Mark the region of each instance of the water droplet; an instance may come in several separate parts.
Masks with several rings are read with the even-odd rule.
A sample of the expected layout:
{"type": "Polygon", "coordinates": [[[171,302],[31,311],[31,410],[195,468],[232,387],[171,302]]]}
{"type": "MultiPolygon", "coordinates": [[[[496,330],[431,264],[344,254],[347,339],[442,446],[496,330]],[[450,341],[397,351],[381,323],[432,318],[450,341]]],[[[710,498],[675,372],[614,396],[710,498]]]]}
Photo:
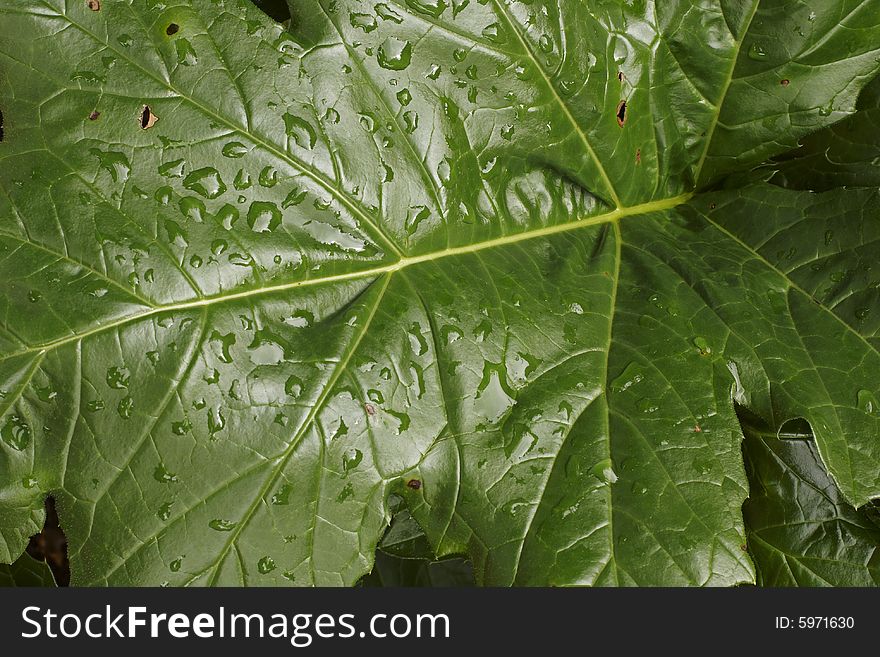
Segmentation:
{"type": "Polygon", "coordinates": [[[271,498],[271,504],[279,506],[288,505],[290,496],[293,491],[293,485],[289,483],[284,483],[281,487],[271,498]]]}
{"type": "Polygon", "coordinates": [[[405,106],[409,105],[412,100],[412,96],[410,92],[407,88],[405,88],[397,92],[396,97],[401,106],[405,106]]]}
{"type": "Polygon", "coordinates": [[[386,410],[387,413],[398,421],[398,425],[395,429],[395,434],[399,435],[408,429],[411,423],[411,420],[408,414],[391,410],[386,410]]]}
{"type": "Polygon", "coordinates": [[[265,188],[273,188],[278,182],[278,173],[276,169],[271,166],[266,166],[261,171],[258,177],[258,181],[261,186],[265,188]]]}
{"type": "Polygon", "coordinates": [[[263,556],[258,562],[257,567],[259,573],[264,574],[268,574],[276,569],[276,565],[275,560],[268,556],[263,556]]]}
{"type": "Polygon", "coordinates": [[[605,459],[596,464],[591,470],[591,474],[607,485],[613,484],[619,479],[613,468],[612,463],[610,459],[605,459]]]}
{"type": "Polygon", "coordinates": [[[164,483],[174,483],[178,481],[176,474],[169,472],[164,464],[160,462],[154,470],[153,477],[157,482],[164,483]]]}
{"type": "Polygon", "coordinates": [[[87,405],[87,409],[91,412],[98,412],[104,409],[105,407],[103,400],[99,399],[88,401],[87,405]]]}
{"type": "Polygon", "coordinates": [[[39,291],[35,290],[30,290],[27,296],[28,300],[32,303],[37,303],[42,299],[42,295],[39,291]]]}
{"type": "Polygon", "coordinates": [[[130,377],[125,367],[111,366],[106,373],[106,383],[111,388],[120,390],[128,388],[130,377]]]}
{"type": "Polygon", "coordinates": [[[651,414],[659,410],[657,403],[653,400],[646,398],[637,402],[637,409],[643,413],[647,414],[651,414]]]}
{"type": "Polygon", "coordinates": [[[531,506],[529,502],[522,498],[516,498],[503,504],[501,509],[506,515],[514,516],[522,509],[531,506]]]}
{"type": "Polygon", "coordinates": [[[407,134],[411,134],[418,128],[419,122],[419,118],[418,114],[412,111],[406,111],[403,116],[404,120],[404,124],[405,130],[407,134]]]}
{"type": "Polygon", "coordinates": [[[377,58],[378,64],[383,68],[390,70],[399,71],[408,67],[411,63],[412,51],[412,44],[408,41],[404,41],[393,37],[389,37],[378,47],[377,58]]]}
{"type": "Polygon", "coordinates": [[[344,452],[342,462],[343,460],[343,470],[346,474],[357,467],[361,462],[363,458],[363,454],[359,449],[353,448],[349,448],[344,452]]]}
{"type": "Polygon", "coordinates": [[[700,354],[704,356],[708,355],[712,353],[712,351],[706,339],[703,337],[698,336],[693,339],[693,343],[698,349],[700,354]]]}
{"type": "Polygon", "coordinates": [[[762,45],[757,43],[752,43],[749,49],[748,54],[749,58],[756,61],[763,61],[767,59],[767,54],[762,45]]]}
{"type": "Polygon", "coordinates": [[[183,186],[188,189],[197,193],[206,198],[211,199],[217,198],[225,192],[227,188],[220,175],[219,171],[212,167],[205,167],[193,171],[186,176],[183,181],[183,186]]]}
{"type": "Polygon", "coordinates": [[[376,19],[373,15],[364,13],[350,12],[349,14],[349,18],[351,26],[362,30],[366,33],[369,33],[377,29],[377,23],[376,19]]]}
{"type": "Polygon", "coordinates": [[[198,64],[198,56],[190,41],[184,38],[180,38],[175,41],[175,48],[177,56],[177,61],[179,65],[188,66],[194,66],[198,64]]]}
{"type": "Polygon", "coordinates": [[[57,392],[50,386],[40,387],[42,386],[35,386],[35,390],[39,399],[44,402],[49,402],[57,397],[57,392]]]}
{"type": "Polygon", "coordinates": [[[501,127],[500,132],[502,138],[508,141],[512,139],[515,129],[514,125],[506,124],[501,127]]]}
{"type": "Polygon", "coordinates": [[[857,397],[857,405],[859,409],[868,414],[875,414],[880,413],[880,405],[872,392],[866,389],[858,390],[857,397]]]}
{"type": "Polygon", "coordinates": [[[254,201],[250,206],[247,217],[248,224],[253,231],[262,233],[274,231],[281,223],[282,219],[282,215],[281,211],[275,203],[267,201],[254,201]]]}
{"type": "Polygon", "coordinates": [[[31,432],[29,425],[24,419],[17,415],[11,415],[7,420],[0,432],[0,436],[4,442],[12,448],[18,451],[23,451],[30,444],[31,432]]]}
{"type": "Polygon", "coordinates": [[[545,53],[551,53],[553,50],[553,40],[547,33],[541,35],[539,39],[539,48],[545,53]]]}
{"type": "Polygon", "coordinates": [[[485,341],[492,332],[493,328],[491,321],[484,319],[476,326],[473,333],[478,343],[485,341]]]}
{"type": "Polygon", "coordinates": [[[100,166],[109,173],[113,182],[126,182],[131,172],[131,166],[127,157],[124,153],[112,151],[105,152],[93,147],[89,152],[93,155],[98,158],[100,166]]]}
{"type": "Polygon", "coordinates": [[[482,31],[482,36],[491,41],[497,43],[503,43],[505,40],[502,33],[500,24],[497,21],[484,27],[482,31]]]}
{"type": "Polygon", "coordinates": [[[220,208],[216,215],[217,220],[225,230],[231,230],[234,225],[237,221],[239,217],[239,212],[237,208],[228,204],[226,204],[220,208]]]}
{"type": "Polygon", "coordinates": [[[620,376],[615,379],[610,385],[610,390],[615,393],[622,393],[643,380],[644,376],[639,365],[634,362],[628,364],[620,376]]]}
{"type": "Polygon", "coordinates": [[[407,330],[410,340],[411,347],[416,356],[423,355],[428,349],[427,341],[423,335],[421,326],[414,321],[407,330]]]}
{"type": "Polygon", "coordinates": [[[168,520],[171,516],[172,503],[168,502],[161,505],[157,511],[157,517],[163,522],[168,520]]]}
{"type": "Polygon", "coordinates": [[[157,169],[158,173],[164,177],[173,178],[183,178],[186,163],[184,159],[178,159],[161,164],[157,169]]]}
{"type": "Polygon", "coordinates": [[[199,198],[188,196],[180,199],[178,206],[182,214],[189,220],[198,223],[203,223],[207,214],[205,205],[199,198]]]}
{"type": "Polygon", "coordinates": [[[208,524],[209,528],[221,532],[228,532],[233,530],[236,526],[238,522],[235,522],[223,519],[212,519],[208,524]]]}
{"type": "Polygon", "coordinates": [[[302,309],[296,311],[291,315],[283,320],[284,323],[295,328],[308,328],[314,321],[314,316],[312,312],[306,309],[302,309]]]}
{"type": "Polygon", "coordinates": [[[213,241],[211,245],[211,251],[213,255],[218,256],[223,254],[228,248],[228,244],[225,240],[219,239],[213,241]]]}
{"type": "Polygon", "coordinates": [[[336,498],[336,503],[342,503],[354,496],[354,490],[353,486],[350,481],[340,492],[336,498]]]}
{"type": "Polygon", "coordinates": [[[314,128],[305,120],[289,113],[284,113],[283,119],[287,136],[293,139],[299,146],[310,150],[314,148],[317,138],[314,128]]]}
{"type": "Polygon", "coordinates": [[[192,430],[192,424],[188,417],[180,421],[174,421],[171,425],[172,433],[179,436],[183,436],[192,430]]]}
{"type": "Polygon", "coordinates": [[[233,141],[223,145],[222,152],[224,157],[236,159],[242,157],[248,153],[248,148],[242,143],[237,141],[233,141]]]}
{"type": "Polygon", "coordinates": [[[211,410],[208,414],[207,424],[208,430],[212,440],[215,440],[215,435],[224,429],[226,424],[226,420],[220,407],[211,410]]]}
{"type": "Polygon", "coordinates": [[[285,393],[289,396],[297,399],[302,392],[303,386],[303,380],[294,375],[288,377],[285,383],[285,393]]]}
{"type": "Polygon", "coordinates": [[[374,6],[377,15],[384,20],[390,21],[396,24],[402,24],[402,19],[400,15],[386,3],[379,3],[374,6]]]}
{"type": "Polygon", "coordinates": [[[131,396],[126,396],[120,400],[117,406],[117,412],[121,418],[127,420],[131,418],[134,408],[134,402],[131,396]]]}

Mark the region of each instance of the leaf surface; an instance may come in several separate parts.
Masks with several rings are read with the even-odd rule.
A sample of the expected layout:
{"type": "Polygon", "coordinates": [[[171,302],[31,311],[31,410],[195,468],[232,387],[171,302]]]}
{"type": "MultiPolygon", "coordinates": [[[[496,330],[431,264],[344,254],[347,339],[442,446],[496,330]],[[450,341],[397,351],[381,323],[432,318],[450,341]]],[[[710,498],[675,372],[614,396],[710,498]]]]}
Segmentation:
{"type": "Polygon", "coordinates": [[[748,492],[736,404],[776,426],[798,416],[812,425],[821,459],[847,499],[859,506],[880,494],[878,306],[870,271],[878,201],[874,190],[833,188],[820,195],[757,182],[717,191],[715,182],[757,166],[854,110],[858,91],[877,70],[880,2],[803,3],[793,10],[770,3],[448,3],[301,2],[293,5],[289,34],[247,2],[194,0],[178,3],[104,2],[96,13],[84,3],[29,0],[0,6],[0,162],[0,559],[13,561],[42,522],[42,500],[50,492],[58,502],[75,584],[351,585],[372,569],[375,549],[390,519],[389,495],[401,497],[438,556],[467,554],[480,584],[727,585],[755,581],[741,509],[748,492]],[[828,295],[814,268],[837,272],[835,260],[854,272],[856,299],[828,295]]]}

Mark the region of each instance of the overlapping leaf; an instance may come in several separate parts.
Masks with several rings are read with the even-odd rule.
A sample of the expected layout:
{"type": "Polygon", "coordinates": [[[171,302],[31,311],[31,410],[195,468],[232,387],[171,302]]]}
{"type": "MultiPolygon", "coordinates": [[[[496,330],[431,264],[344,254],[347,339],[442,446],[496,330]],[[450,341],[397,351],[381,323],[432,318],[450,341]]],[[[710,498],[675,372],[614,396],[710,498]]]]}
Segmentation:
{"type": "Polygon", "coordinates": [[[736,403],[775,426],[798,416],[812,425],[821,459],[847,499],[859,506],[880,494],[876,285],[870,271],[878,202],[875,191],[832,188],[820,194],[758,183],[712,192],[721,177],[755,167],[854,110],[858,91],[877,70],[880,3],[692,3],[341,2],[292,4],[291,34],[246,3],[208,0],[86,3],[32,0],[0,4],[0,107],[4,118],[0,182],[0,557],[12,561],[41,523],[44,495],[55,494],[69,541],[74,584],[352,584],[371,568],[393,493],[404,499],[437,555],[468,554],[481,584],[733,584],[755,580],[740,508],[748,494],[736,403]]]}

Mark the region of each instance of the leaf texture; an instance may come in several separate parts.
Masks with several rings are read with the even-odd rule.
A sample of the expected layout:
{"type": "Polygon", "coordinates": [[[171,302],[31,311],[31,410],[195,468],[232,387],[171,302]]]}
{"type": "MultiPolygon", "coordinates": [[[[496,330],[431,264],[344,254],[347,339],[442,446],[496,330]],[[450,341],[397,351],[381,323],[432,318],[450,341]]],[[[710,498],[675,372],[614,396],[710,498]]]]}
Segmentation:
{"type": "Polygon", "coordinates": [[[731,181],[854,111],[858,92],[878,70],[880,3],[651,2],[316,2],[292,3],[289,33],[249,3],[223,0],[104,2],[98,12],[79,2],[30,0],[0,4],[0,311],[0,560],[13,561],[42,523],[44,497],[53,494],[69,541],[73,583],[84,585],[352,585],[372,569],[376,547],[391,519],[390,495],[403,500],[437,556],[468,555],[478,584],[729,585],[755,581],[741,508],[749,493],[737,405],[776,427],[795,417],[810,422],[822,462],[848,501],[859,506],[880,495],[878,304],[874,268],[877,189],[844,189],[833,176],[821,195],[779,184],[731,181]]]}

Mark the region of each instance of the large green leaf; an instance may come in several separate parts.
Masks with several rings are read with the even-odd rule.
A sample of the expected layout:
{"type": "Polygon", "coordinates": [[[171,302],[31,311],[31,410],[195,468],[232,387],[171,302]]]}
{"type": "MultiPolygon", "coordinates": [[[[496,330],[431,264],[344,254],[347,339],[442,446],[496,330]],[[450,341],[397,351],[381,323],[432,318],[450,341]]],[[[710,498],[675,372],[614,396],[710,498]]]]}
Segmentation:
{"type": "Polygon", "coordinates": [[[811,272],[830,263],[861,273],[876,229],[877,191],[833,188],[820,195],[763,184],[712,192],[717,181],[763,163],[854,110],[857,93],[879,67],[880,2],[583,3],[310,1],[293,3],[290,35],[250,4],[228,0],[101,2],[27,1],[0,4],[0,162],[0,558],[11,562],[42,523],[42,499],[51,492],[58,502],[75,584],[353,584],[372,568],[374,549],[390,519],[389,495],[401,496],[438,555],[467,554],[484,584],[733,584],[755,580],[740,509],[748,494],[735,403],[775,426],[797,416],[811,423],[822,460],[848,500],[859,506],[880,494],[880,432],[876,286],[865,271],[858,312],[822,293],[811,272]]]}

